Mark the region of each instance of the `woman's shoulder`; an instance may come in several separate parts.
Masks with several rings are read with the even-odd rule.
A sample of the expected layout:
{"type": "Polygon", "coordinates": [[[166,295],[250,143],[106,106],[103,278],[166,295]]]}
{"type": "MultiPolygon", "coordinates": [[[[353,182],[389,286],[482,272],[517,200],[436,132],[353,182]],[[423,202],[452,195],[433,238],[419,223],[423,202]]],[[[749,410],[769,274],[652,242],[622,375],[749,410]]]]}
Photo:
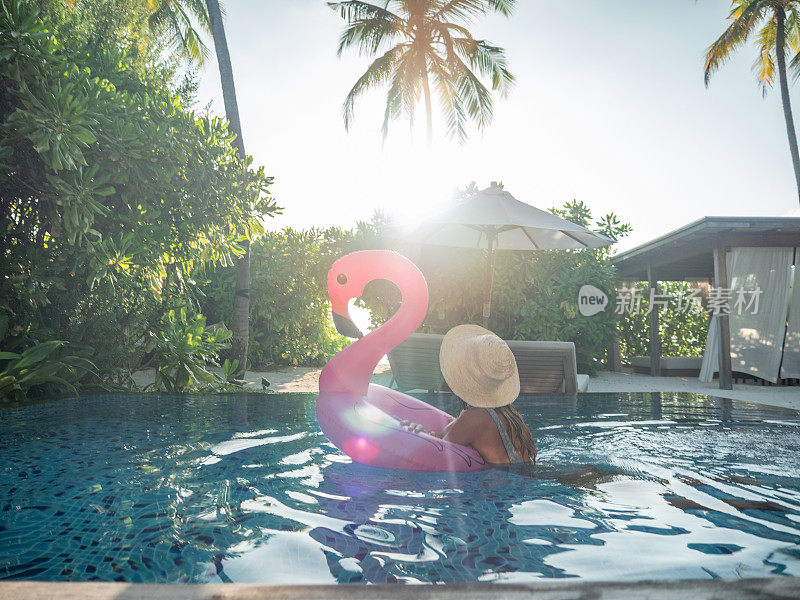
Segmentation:
{"type": "Polygon", "coordinates": [[[488,412],[485,409],[476,407],[468,407],[459,415],[459,419],[468,422],[478,422],[486,420],[489,416],[488,412]]]}

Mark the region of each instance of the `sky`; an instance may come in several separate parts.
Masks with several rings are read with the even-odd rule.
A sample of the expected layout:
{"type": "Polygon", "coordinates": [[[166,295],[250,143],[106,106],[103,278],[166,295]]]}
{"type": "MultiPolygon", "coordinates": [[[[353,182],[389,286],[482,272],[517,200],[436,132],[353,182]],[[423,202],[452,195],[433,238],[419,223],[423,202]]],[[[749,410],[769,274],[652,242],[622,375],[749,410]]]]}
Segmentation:
{"type": "MultiPolygon", "coordinates": [[[[576,199],[588,204],[596,218],[611,211],[634,228],[632,233],[618,244],[617,250],[626,250],[705,216],[800,216],[778,88],[763,98],[751,69],[756,49],[746,46],[714,76],[708,89],[703,84],[704,49],[725,29],[730,3],[720,0],[519,0],[513,17],[489,16],[471,26],[474,36],[504,47],[517,83],[507,98],[495,97],[495,120],[482,132],[474,131],[464,146],[444,136],[444,118],[434,113],[434,145],[426,147],[422,109],[414,132],[406,121],[394,122],[384,145],[381,134],[385,92],[377,89],[356,103],[355,122],[349,133],[345,131],[340,109],[347,93],[372,60],[351,50],[338,58],[336,48],[344,22],[320,0],[227,0],[226,29],[233,65],[246,151],[276,179],[271,190],[285,213],[268,221],[267,228],[352,226],[383,208],[401,222],[420,222],[452,200],[454,191],[474,180],[482,188],[498,180],[518,199],[544,209],[576,199]]],[[[211,112],[224,113],[217,68],[213,57],[201,72],[198,107],[211,103],[211,112]]],[[[795,87],[791,96],[800,114],[800,98],[795,87]]]]}

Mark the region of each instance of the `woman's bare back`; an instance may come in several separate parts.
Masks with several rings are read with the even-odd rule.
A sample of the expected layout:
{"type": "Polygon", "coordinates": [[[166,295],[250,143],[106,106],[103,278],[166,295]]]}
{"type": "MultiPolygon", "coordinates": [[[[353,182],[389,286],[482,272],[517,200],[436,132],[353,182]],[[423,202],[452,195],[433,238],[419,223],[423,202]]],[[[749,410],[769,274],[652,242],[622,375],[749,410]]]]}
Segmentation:
{"type": "MultiPolygon", "coordinates": [[[[442,438],[458,444],[470,446],[480,453],[486,462],[496,464],[508,464],[510,461],[497,427],[486,409],[470,407],[462,411],[459,415],[442,433],[442,438]]],[[[523,448],[515,448],[524,462],[531,462],[531,455],[523,448]]],[[[499,415],[508,433],[509,424],[505,416],[499,415]]]]}

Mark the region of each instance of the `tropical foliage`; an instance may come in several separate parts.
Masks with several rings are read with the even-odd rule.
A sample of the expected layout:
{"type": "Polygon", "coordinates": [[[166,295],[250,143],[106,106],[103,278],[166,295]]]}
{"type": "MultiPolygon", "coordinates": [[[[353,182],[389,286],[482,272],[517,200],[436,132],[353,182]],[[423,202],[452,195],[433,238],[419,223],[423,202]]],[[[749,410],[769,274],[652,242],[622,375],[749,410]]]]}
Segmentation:
{"type": "Polygon", "coordinates": [[[340,39],[338,50],[340,56],[346,48],[355,48],[362,55],[379,55],[351,89],[343,105],[344,125],[349,128],[353,120],[355,102],[358,97],[375,87],[388,86],[382,134],[386,138],[390,121],[405,115],[414,123],[415,109],[421,96],[425,105],[428,143],[432,140],[433,91],[438,95],[441,108],[446,116],[447,134],[464,142],[467,137],[467,125],[471,119],[481,130],[489,124],[493,115],[493,96],[480,77],[488,77],[492,89],[506,95],[515,80],[508,69],[504,50],[484,40],[475,39],[467,27],[478,17],[494,12],[509,16],[517,0],[423,0],[414,2],[391,0],[374,4],[358,0],[327,3],[348,23],[340,39]]]}
{"type": "MultiPolygon", "coordinates": [[[[234,137],[231,143],[242,158],[246,156],[235,90],[232,68],[223,21],[224,12],[218,0],[156,0],[148,20],[152,29],[166,34],[177,54],[186,58],[191,63],[203,65],[208,55],[208,50],[203,41],[201,32],[194,28],[195,20],[203,32],[212,36],[219,70],[225,108],[230,130],[234,137]]],[[[231,282],[235,287],[234,310],[231,316],[232,336],[230,353],[233,362],[241,366],[241,371],[246,372],[249,342],[249,328],[250,248],[248,239],[242,239],[241,251],[237,261],[237,278],[231,282]]]]}
{"type": "Polygon", "coordinates": [[[166,34],[167,39],[171,41],[173,49],[191,62],[203,65],[208,57],[209,51],[203,39],[201,31],[206,34],[211,34],[211,26],[208,11],[203,0],[150,0],[147,4],[151,11],[148,17],[148,23],[152,30],[166,34]],[[195,22],[199,25],[201,32],[195,28],[195,22]]]}
{"type": "Polygon", "coordinates": [[[101,53],[109,47],[126,53],[126,69],[162,86],[168,87],[187,105],[194,102],[197,89],[197,81],[194,71],[187,67],[182,52],[170,52],[175,42],[169,36],[169,28],[158,32],[148,23],[154,7],[150,1],[133,0],[47,0],[26,0],[39,9],[41,18],[55,38],[65,44],[64,51],[71,52],[80,48],[87,55],[101,53]]]}
{"type": "Polygon", "coordinates": [[[794,57],[790,65],[796,76],[800,73],[800,4],[797,0],[733,0],[727,29],[707,50],[705,68],[705,82],[707,86],[712,75],[730,56],[733,52],[743,46],[752,36],[756,36],[758,52],[753,68],[764,94],[773,84],[777,72],[790,150],[797,184],[798,198],[800,202],[800,157],[790,101],[787,73],[786,55],[789,51],[794,57]]]}
{"type": "MultiPolygon", "coordinates": [[[[662,356],[686,356],[695,357],[702,356],[705,346],[709,317],[700,302],[686,302],[697,289],[690,282],[660,282],[656,294],[670,299],[667,307],[659,307],[659,327],[662,356]]],[[[650,292],[648,282],[638,282],[631,292],[642,301],[635,301],[636,308],[632,310],[625,310],[620,318],[618,326],[621,359],[625,362],[636,356],[649,356],[649,326],[650,292]]]]}
{"type": "MultiPolygon", "coordinates": [[[[216,383],[222,383],[222,379],[208,368],[209,364],[217,366],[218,355],[227,347],[225,343],[232,335],[229,330],[222,328],[206,328],[206,317],[196,314],[188,314],[185,308],[168,312],[160,329],[149,337],[146,349],[155,352],[157,366],[154,385],[155,390],[171,393],[181,393],[194,387],[216,383]]],[[[224,372],[231,371],[229,362],[224,372]]]]}
{"type": "Polygon", "coordinates": [[[156,329],[170,310],[197,303],[192,276],[205,263],[232,264],[241,252],[240,242],[262,232],[261,218],[277,210],[267,191],[272,180],[235,152],[225,120],[197,115],[185,108],[160,71],[141,72],[134,68],[127,50],[109,41],[100,50],[77,29],[73,38],[57,39],[32,3],[5,3],[0,10],[0,225],[2,232],[0,299],[0,348],[16,347],[23,350],[50,339],[93,348],[98,370],[107,382],[114,374],[114,365],[135,368],[142,361],[144,333],[156,329]]]}
{"type": "MultiPolygon", "coordinates": [[[[348,342],[333,329],[327,287],[327,273],[335,260],[349,251],[377,246],[376,230],[381,220],[377,219],[369,223],[362,223],[353,231],[336,228],[299,230],[289,228],[276,232],[267,232],[252,244],[250,359],[253,366],[288,365],[321,366],[348,342]]],[[[206,296],[202,303],[203,312],[213,321],[227,322],[233,311],[233,281],[237,275],[232,268],[218,268],[207,272],[203,288],[206,296]]]]}
{"type": "Polygon", "coordinates": [[[51,340],[27,349],[20,353],[5,351],[0,352],[0,403],[21,402],[31,395],[43,395],[67,391],[77,393],[76,384],[87,373],[95,370],[95,365],[85,357],[77,355],[65,355],[63,351],[64,341],[51,340]]]}

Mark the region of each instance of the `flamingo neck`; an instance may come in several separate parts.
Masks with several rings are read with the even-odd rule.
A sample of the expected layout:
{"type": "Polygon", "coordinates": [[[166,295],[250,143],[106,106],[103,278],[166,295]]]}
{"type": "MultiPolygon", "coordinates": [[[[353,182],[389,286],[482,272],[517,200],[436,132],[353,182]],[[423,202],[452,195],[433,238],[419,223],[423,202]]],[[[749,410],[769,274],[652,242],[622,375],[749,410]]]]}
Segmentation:
{"type": "Polygon", "coordinates": [[[418,268],[409,269],[406,264],[399,263],[392,269],[384,269],[379,278],[391,281],[399,288],[401,295],[401,305],[397,312],[383,325],[352,344],[335,355],[322,370],[319,383],[320,393],[344,393],[362,395],[367,393],[370,380],[375,369],[381,358],[403,341],[421,325],[427,312],[428,302],[427,283],[418,268]]]}

